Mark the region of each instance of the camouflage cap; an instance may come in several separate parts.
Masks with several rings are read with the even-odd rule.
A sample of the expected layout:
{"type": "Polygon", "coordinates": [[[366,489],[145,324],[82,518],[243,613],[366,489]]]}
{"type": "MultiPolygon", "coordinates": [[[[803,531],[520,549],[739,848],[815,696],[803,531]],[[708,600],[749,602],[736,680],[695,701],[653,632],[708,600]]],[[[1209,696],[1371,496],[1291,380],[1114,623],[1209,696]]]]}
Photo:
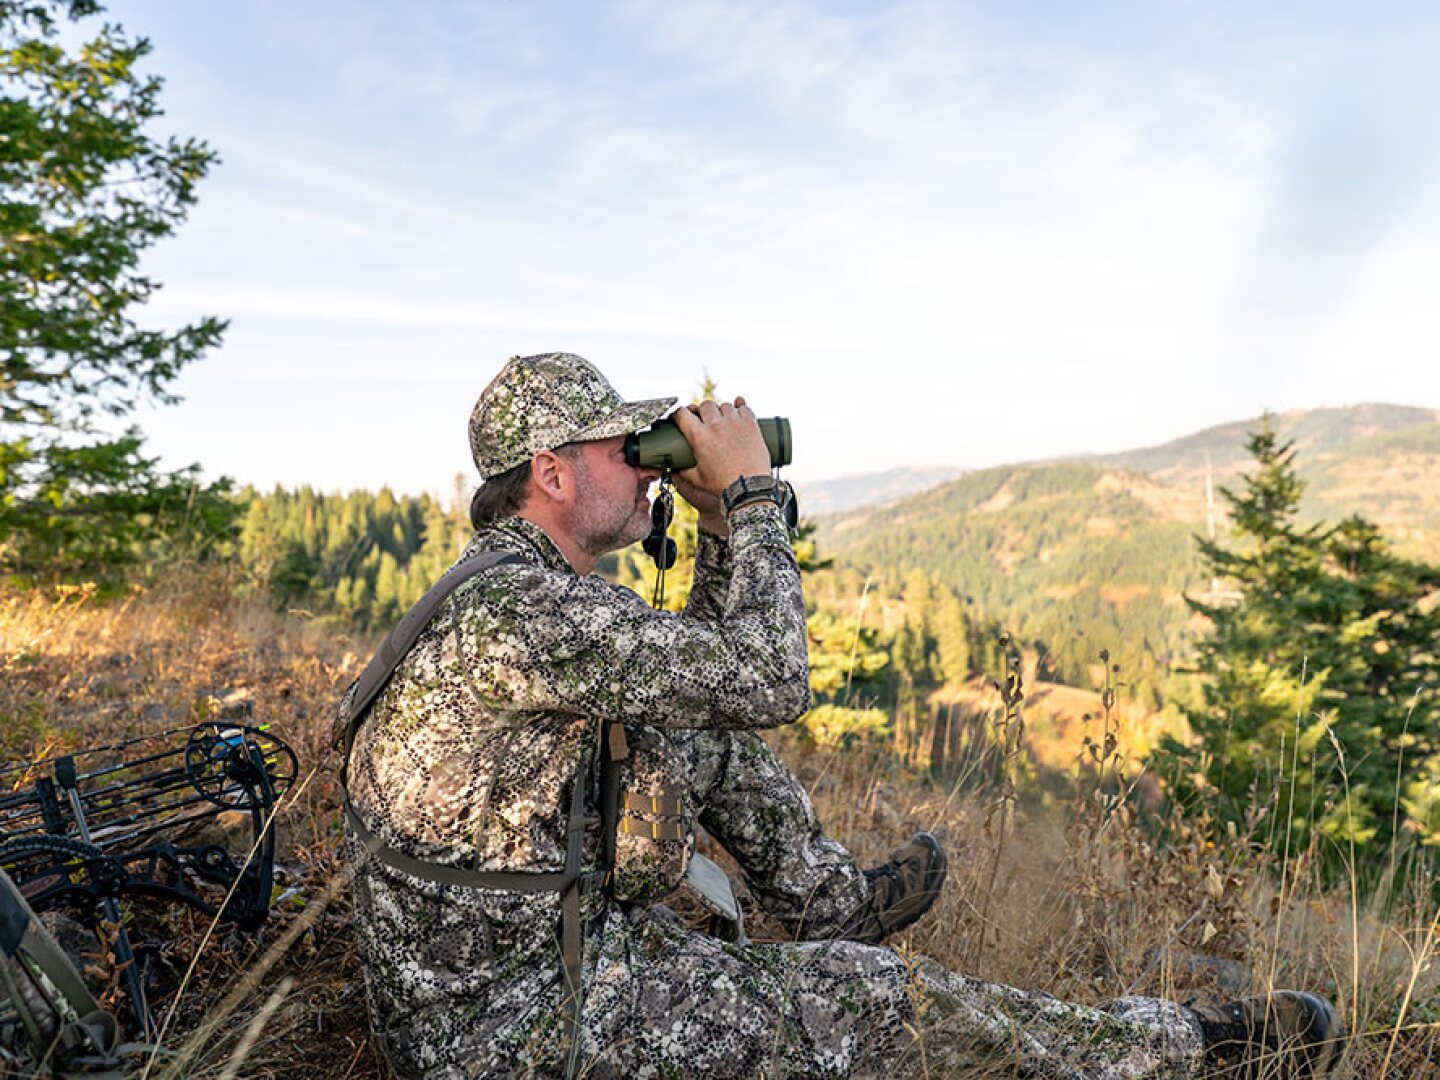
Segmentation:
{"type": "Polygon", "coordinates": [[[626,403],[598,370],[581,356],[565,353],[550,353],[524,357],[512,357],[479,396],[469,420],[469,437],[472,454],[482,479],[488,479],[530,460],[535,454],[572,442],[591,441],[634,432],[652,423],[676,404],[676,397],[626,403]]]}

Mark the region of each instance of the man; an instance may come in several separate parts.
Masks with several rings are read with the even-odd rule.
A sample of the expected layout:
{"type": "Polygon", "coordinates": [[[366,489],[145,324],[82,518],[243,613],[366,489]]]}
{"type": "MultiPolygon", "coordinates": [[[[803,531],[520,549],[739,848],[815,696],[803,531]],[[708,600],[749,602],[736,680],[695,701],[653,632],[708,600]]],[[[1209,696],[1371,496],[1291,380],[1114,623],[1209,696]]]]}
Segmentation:
{"type": "Polygon", "coordinates": [[[484,483],[471,509],[477,530],[452,574],[483,567],[449,593],[368,709],[351,691],[341,709],[342,725],[363,719],[350,756],[347,834],[356,867],[355,910],[376,1033],[395,1070],[404,1076],[833,1076],[889,1074],[925,1059],[932,1072],[1011,1060],[1026,1075],[1193,1076],[1226,1045],[1240,1061],[1287,1037],[1322,1043],[1337,1031],[1327,1002],[1291,994],[1205,1016],[1164,1001],[1129,998],[1101,1011],[979,982],[877,944],[927,910],[944,878],[944,857],[933,839],[920,833],[883,867],[863,872],[841,846],[824,836],[802,787],[753,730],[792,722],[809,707],[804,605],[767,453],[746,402],[708,403],[674,414],[698,461],[675,485],[700,515],[695,577],[684,614],[660,612],[591,574],[600,555],[636,541],[649,530],[647,490],[657,473],[626,463],[623,438],[667,412],[674,399],[626,403],[589,363],[566,353],[512,359],[480,396],[470,421],[470,446],[484,483]],[[657,901],[696,875],[692,843],[697,822],[736,859],[753,897],[797,936],[793,944],[751,945],[685,929],[657,901]]]}

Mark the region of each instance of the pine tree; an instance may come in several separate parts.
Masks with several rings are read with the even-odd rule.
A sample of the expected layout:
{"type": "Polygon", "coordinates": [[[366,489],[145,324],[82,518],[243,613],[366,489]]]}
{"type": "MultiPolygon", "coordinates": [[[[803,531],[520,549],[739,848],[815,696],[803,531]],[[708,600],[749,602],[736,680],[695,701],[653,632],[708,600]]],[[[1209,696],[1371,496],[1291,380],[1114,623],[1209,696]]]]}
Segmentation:
{"type": "MultiPolygon", "coordinates": [[[[1246,809],[1273,799],[1284,775],[1308,786],[1313,773],[1296,774],[1282,756],[1282,747],[1312,755],[1325,730],[1314,718],[1315,694],[1327,673],[1312,641],[1296,633],[1297,603],[1314,596],[1319,587],[1324,539],[1317,528],[1301,529],[1296,522],[1302,486],[1293,469],[1293,447],[1281,443],[1268,416],[1246,445],[1258,465],[1237,490],[1223,488],[1239,543],[1234,549],[1206,540],[1198,541],[1201,554],[1216,578],[1232,582],[1240,595],[1239,602],[1189,600],[1190,608],[1208,619],[1212,629],[1197,647],[1205,697],[1201,709],[1188,715],[1200,755],[1196,763],[1207,784],[1221,794],[1224,817],[1243,822],[1246,809]]],[[[1309,806],[1311,792],[1302,790],[1294,805],[1309,806]]]]}
{"type": "Polygon", "coordinates": [[[1257,467],[1234,489],[1222,489],[1236,532],[1232,545],[1198,541],[1209,575],[1229,583],[1235,595],[1187,601],[1211,626],[1197,648],[1204,701],[1187,711],[1194,737],[1189,747],[1168,739],[1172,791],[1182,798],[1205,798],[1221,821],[1269,825],[1261,811],[1279,810],[1281,842],[1288,828],[1290,850],[1298,851],[1315,839],[1340,845],[1383,846],[1393,837],[1392,819],[1401,818],[1424,837],[1440,841],[1440,820],[1431,809],[1440,774],[1440,744],[1431,729],[1440,627],[1440,570],[1396,557],[1373,525],[1355,516],[1334,527],[1299,525],[1298,514],[1303,485],[1296,474],[1293,445],[1281,442],[1268,415],[1246,443],[1257,467]]]}
{"type": "Polygon", "coordinates": [[[861,626],[855,618],[830,608],[814,608],[807,617],[811,687],[818,700],[834,704],[847,705],[873,696],[875,686],[891,662],[888,653],[878,642],[878,633],[873,627],[861,626]]]}
{"type": "Polygon", "coordinates": [[[398,620],[403,611],[402,605],[403,601],[401,576],[398,562],[390,552],[381,550],[374,585],[374,605],[373,620],[380,625],[390,624],[398,620]]]}
{"type": "Polygon", "coordinates": [[[971,670],[970,663],[969,628],[962,603],[952,590],[942,588],[940,598],[935,607],[934,618],[934,631],[936,643],[936,667],[943,683],[960,686],[968,680],[971,670]]]}
{"type": "Polygon", "coordinates": [[[192,547],[229,536],[238,508],[227,496],[229,483],[202,487],[196,469],[160,472],[134,427],[119,435],[105,432],[98,418],[128,416],[141,401],[173,402],[172,383],[182,369],[219,343],[225,323],[210,317],[170,332],[139,328],[134,314],[160,286],[138,270],[142,253],[181,225],[215,154],[200,141],[152,137],[162,80],[139,71],[150,45],[106,24],[85,44],[67,51],[59,22],[86,18],[101,10],[94,0],[0,1],[0,375],[0,567],[27,577],[100,574],[143,556],[147,544],[192,547]]]}
{"type": "Polygon", "coordinates": [[[1430,843],[1440,839],[1440,811],[1433,796],[1440,783],[1440,732],[1435,731],[1433,694],[1440,671],[1440,608],[1440,569],[1394,556],[1376,527],[1358,515],[1346,519],[1326,537],[1327,605],[1310,624],[1330,667],[1319,696],[1322,714],[1331,717],[1345,751],[1350,793],[1359,808],[1352,815],[1342,808],[1328,812],[1322,821],[1325,833],[1388,842],[1394,817],[1430,843]]]}

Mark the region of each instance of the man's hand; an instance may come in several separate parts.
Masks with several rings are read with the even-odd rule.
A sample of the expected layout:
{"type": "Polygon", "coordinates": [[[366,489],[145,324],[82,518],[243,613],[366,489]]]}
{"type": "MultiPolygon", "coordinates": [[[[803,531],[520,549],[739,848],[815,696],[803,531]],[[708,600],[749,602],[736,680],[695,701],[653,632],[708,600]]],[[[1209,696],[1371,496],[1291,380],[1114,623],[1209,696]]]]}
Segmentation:
{"type": "Polygon", "coordinates": [[[698,510],[701,527],[722,537],[728,534],[720,495],[730,483],[743,476],[764,475],[770,473],[770,457],[755,416],[741,396],[733,404],[708,401],[678,410],[673,417],[695,454],[696,466],[675,475],[676,489],[698,510]]]}
{"type": "Polygon", "coordinates": [[[728,537],[728,524],[724,516],[723,505],[720,497],[696,487],[689,479],[693,469],[673,474],[674,486],[684,499],[698,511],[699,526],[706,531],[721,537],[728,537]]]}

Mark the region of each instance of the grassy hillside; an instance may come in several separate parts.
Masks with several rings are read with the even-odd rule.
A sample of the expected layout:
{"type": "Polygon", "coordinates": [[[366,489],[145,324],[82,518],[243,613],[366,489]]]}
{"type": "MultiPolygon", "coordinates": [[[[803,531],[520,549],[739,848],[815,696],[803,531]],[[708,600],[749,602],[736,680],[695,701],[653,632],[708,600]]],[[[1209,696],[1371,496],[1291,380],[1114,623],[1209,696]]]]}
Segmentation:
{"type": "MultiPolygon", "coordinates": [[[[1381,526],[1405,554],[1440,562],[1440,414],[1428,409],[1380,404],[1287,413],[1276,417],[1281,436],[1295,443],[1301,477],[1309,484],[1301,514],[1311,520],[1334,520],[1357,511],[1381,526]]],[[[1243,443],[1255,419],[1218,426],[1158,446],[1087,459],[1093,464],[1139,471],[1168,486],[1192,495],[1204,496],[1207,467],[1217,485],[1226,483],[1248,463],[1243,443]]]]}
{"type": "Polygon", "coordinates": [[[1407,428],[1379,433],[1324,453],[1300,472],[1311,482],[1303,510],[1332,520],[1349,513],[1359,512],[1380,526],[1400,549],[1431,562],[1440,562],[1440,423],[1433,419],[1407,428]]]}
{"type": "MultiPolygon", "coordinates": [[[[1274,856],[1265,848],[1217,847],[1203,840],[1196,820],[1146,817],[1142,801],[1117,802],[1118,790],[1147,790],[1117,753],[1070,778],[1071,795],[1046,810],[1022,794],[1018,805],[1000,797],[996,774],[977,768],[942,786],[899,768],[885,754],[820,750],[795,729],[771,735],[807,786],[827,828],[872,865],[916,828],[936,831],[951,852],[951,875],[937,908],[896,943],[975,975],[1095,1004],[1129,992],[1215,999],[1274,986],[1304,986],[1331,994],[1359,1037],[1348,1050],[1346,1076],[1420,1076],[1440,1054],[1440,1042],[1425,1021],[1440,1012],[1440,975],[1430,963],[1433,882],[1426,873],[1356,910],[1349,897],[1317,886],[1303,856],[1282,891],[1268,872],[1274,856]]],[[[238,692],[301,754],[300,778],[279,813],[283,885],[296,890],[259,933],[206,936],[200,920],[179,926],[164,946],[151,1002],[169,1025],[164,1040],[180,1057],[157,1062],[151,1077],[377,1078],[383,1072],[367,1036],[362,988],[338,843],[337,789],[324,735],[332,707],[370,648],[316,623],[233,597],[233,580],[213,572],[185,576],[105,605],[78,593],[58,604],[35,594],[0,594],[0,730],[8,759],[104,741],[120,733],[204,717],[217,688],[238,692]],[[187,980],[184,968],[198,952],[196,972],[187,980]]],[[[684,919],[704,917],[682,892],[670,900],[684,919]]],[[[775,940],[777,928],[756,917],[750,927],[759,940],[775,940]]]]}

